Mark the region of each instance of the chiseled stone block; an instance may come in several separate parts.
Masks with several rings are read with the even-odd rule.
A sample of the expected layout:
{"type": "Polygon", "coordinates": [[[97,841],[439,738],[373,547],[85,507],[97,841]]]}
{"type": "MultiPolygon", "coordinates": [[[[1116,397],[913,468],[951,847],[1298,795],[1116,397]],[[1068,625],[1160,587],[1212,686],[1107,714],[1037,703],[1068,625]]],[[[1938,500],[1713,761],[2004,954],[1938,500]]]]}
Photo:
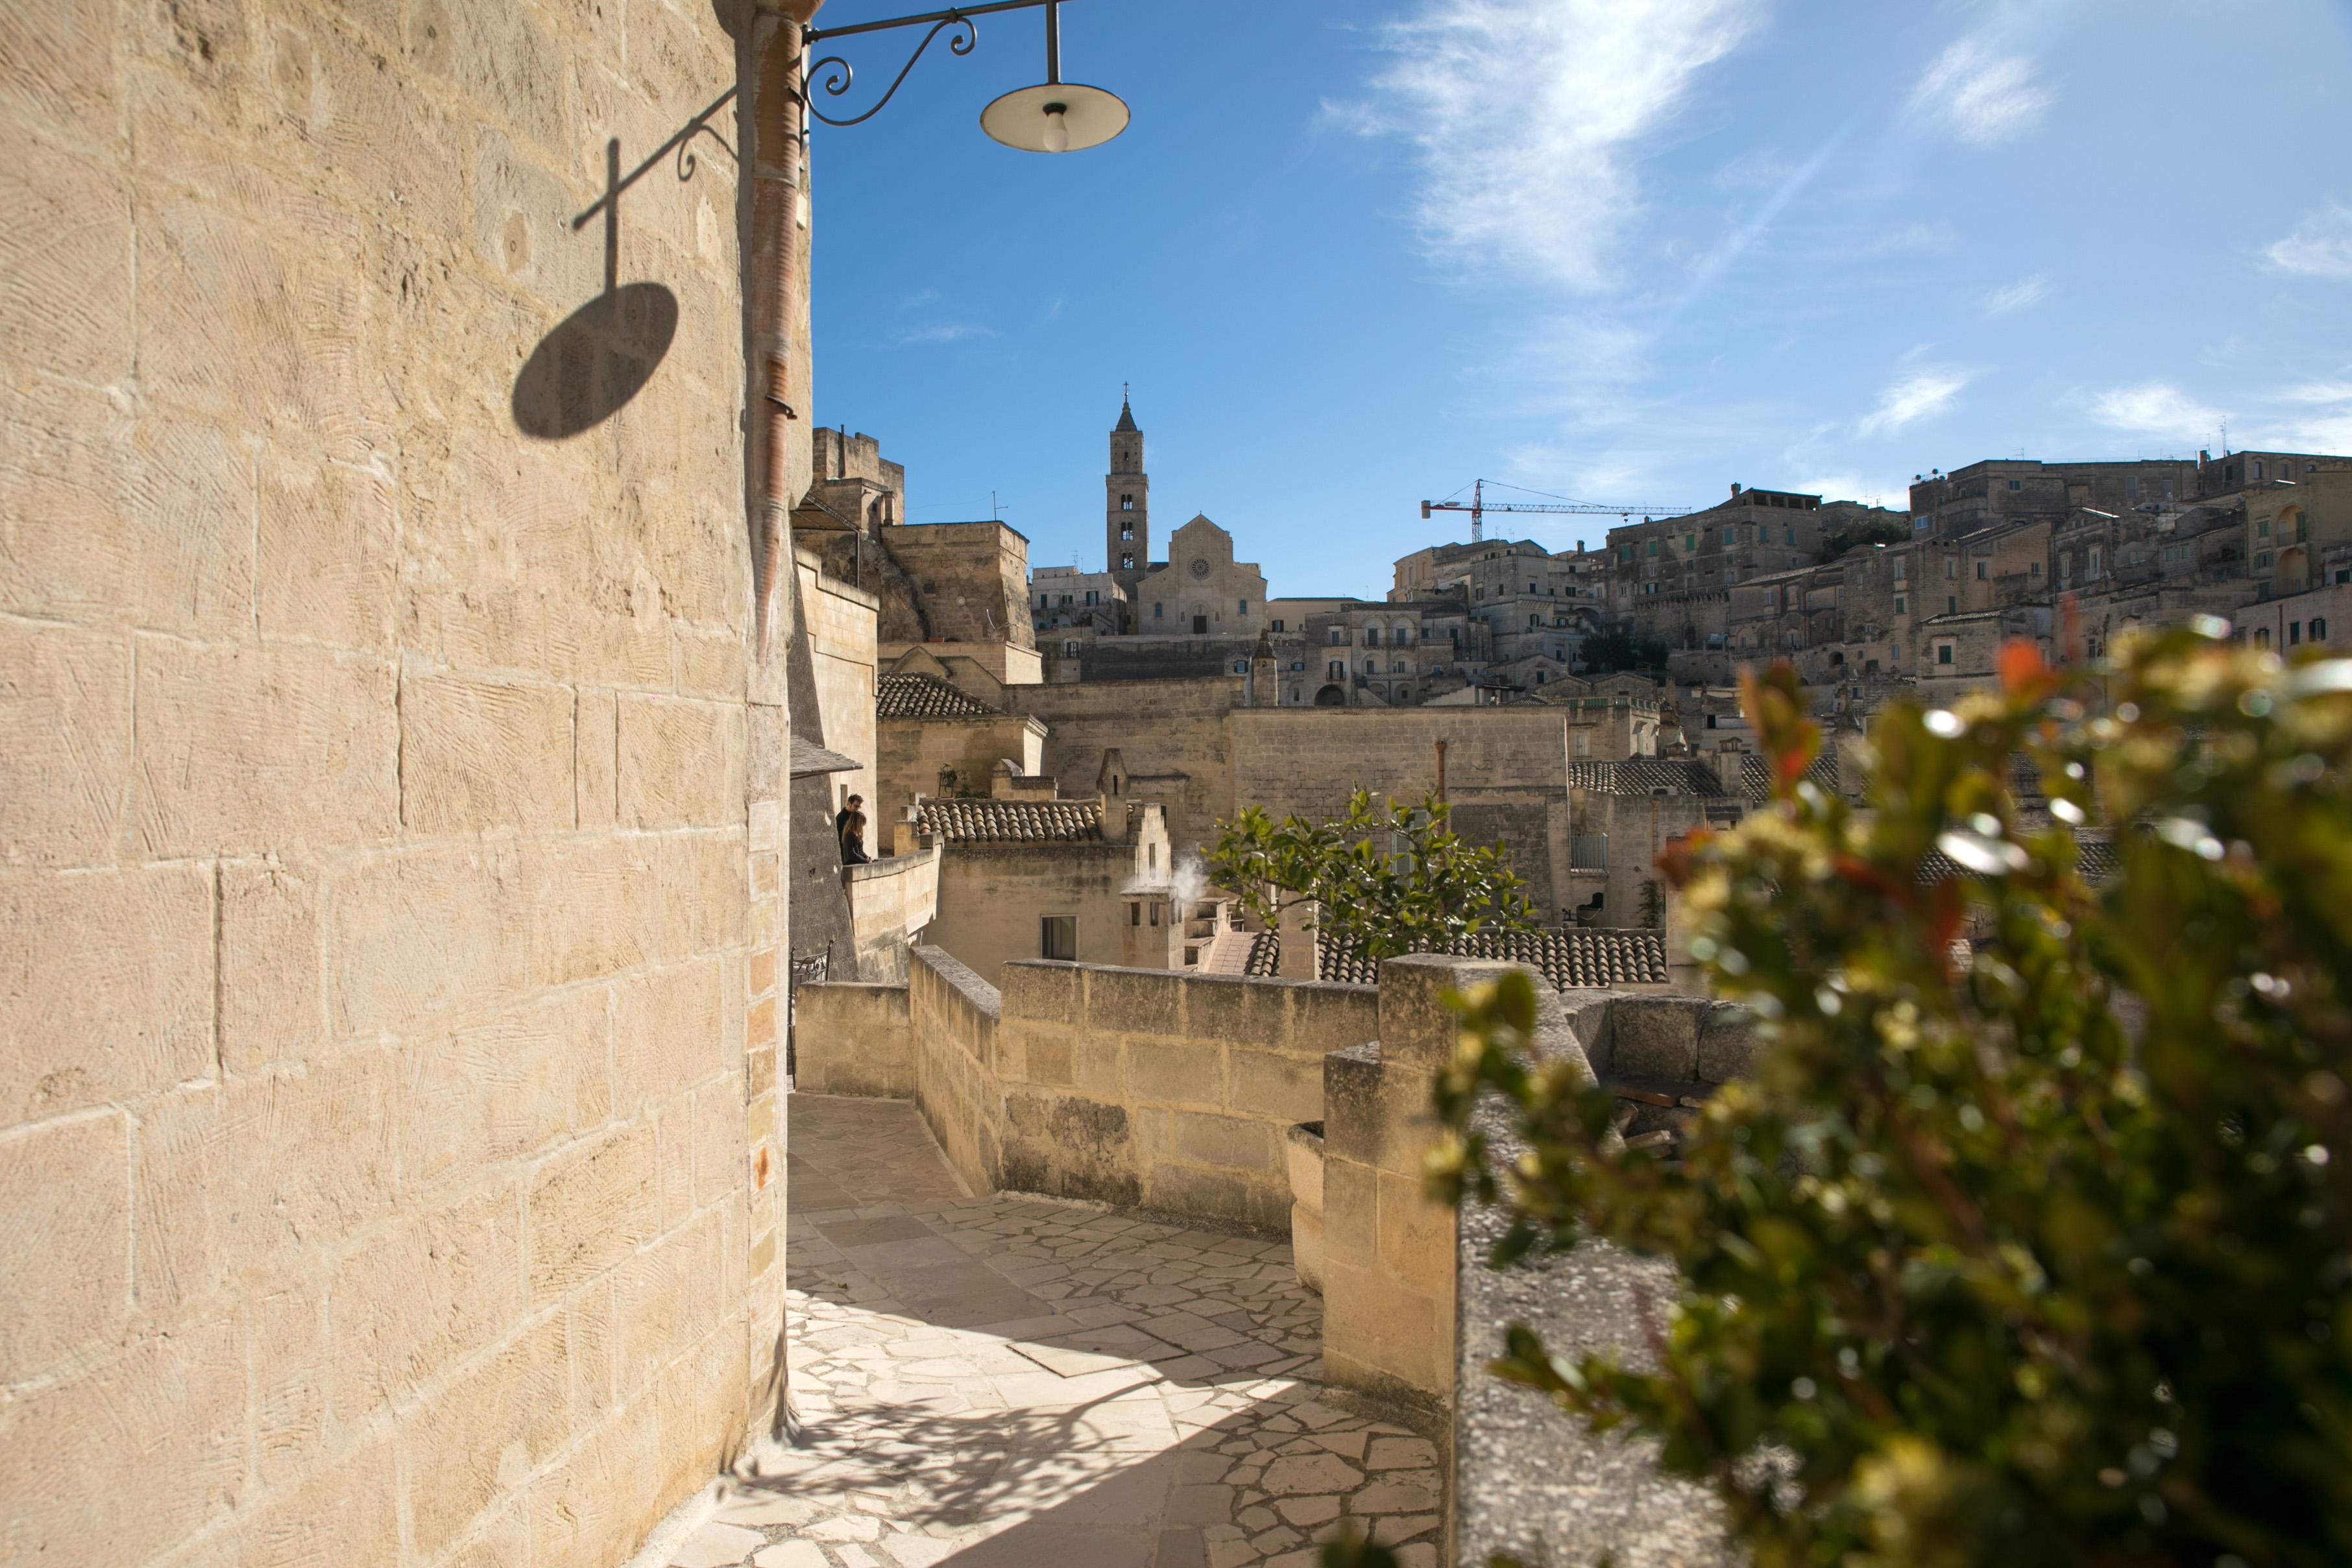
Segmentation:
{"type": "Polygon", "coordinates": [[[525,1291],[520,1207],[514,1190],[502,1184],[487,1187],[453,1206],[408,1215],[336,1263],[331,1292],[331,1320],[337,1366],[335,1407],[339,1420],[356,1421],[480,1346],[492,1343],[522,1313],[525,1291]]]}
{"type": "Polygon", "coordinates": [[[400,692],[400,775],[403,821],[411,834],[448,835],[504,827],[538,831],[572,827],[574,810],[572,785],[574,754],[572,693],[566,687],[472,680],[443,675],[404,677],[400,692]]]}
{"type": "MultiPolygon", "coordinates": [[[[112,859],[131,758],[131,650],[128,637],[69,628],[0,621],[0,864],[63,865],[100,863],[112,859]]],[[[0,535],[0,556],[7,553],[4,535],[0,535]]]]}
{"type": "Polygon", "coordinates": [[[0,1138],[0,1214],[7,1215],[12,1242],[0,1251],[0,1320],[9,1326],[0,1336],[0,1383],[19,1384],[55,1365],[64,1354],[87,1342],[114,1338],[128,1317],[130,1296],[128,1263],[131,1214],[126,1172],[129,1124],[121,1113],[109,1110],[0,1138]]]}
{"type": "Polygon", "coordinates": [[[0,871],[0,1125],[43,1118],[205,1076],[214,1067],[215,957],[214,870],[209,864],[173,864],[63,874],[47,871],[0,871]]]}
{"type": "Polygon", "coordinates": [[[388,1050],[361,1049],[339,1054],[301,1072],[236,1078],[167,1094],[142,1116],[137,1141],[138,1277],[142,1301],[159,1305],[226,1292],[241,1282],[277,1279],[310,1249],[332,1244],[392,1210],[397,1190],[398,1057],[388,1050]]]}
{"type": "Polygon", "coordinates": [[[1612,1076],[1687,1080],[1696,1076],[1698,1063],[1698,1012],[1706,1004],[1684,998],[1621,997],[1612,1005],[1609,1030],[1612,1040],[1610,1065],[1612,1076]]]}
{"type": "Polygon", "coordinates": [[[529,989],[529,891],[523,858],[511,845],[487,845],[465,849],[404,852],[366,860],[331,873],[327,901],[331,928],[331,1017],[338,1036],[404,1030],[434,1019],[460,1022],[487,1016],[529,989]]]}
{"type": "Polygon", "coordinates": [[[721,1005],[723,958],[712,957],[672,968],[630,977],[615,984],[615,1115],[625,1118],[729,1071],[741,1062],[741,1041],[728,1039],[721,1005]]]}
{"type": "Polygon", "coordinates": [[[321,879],[316,866],[271,861],[223,862],[219,874],[219,1026],[221,1056],[231,1071],[250,1071],[273,1062],[302,1061],[328,1037],[320,920],[321,879]]]}
{"type": "Polygon", "coordinates": [[[233,1317],[180,1324],[170,1333],[143,1335],[120,1350],[74,1366],[64,1377],[19,1397],[0,1430],[0,1474],[8,1478],[9,1507],[0,1511],[0,1558],[16,1562],[145,1561],[225,1511],[243,1495],[247,1459],[247,1354],[233,1317]],[[129,1472],[146,1478],[142,1485],[125,1485],[129,1472]]]}
{"type": "Polygon", "coordinates": [[[370,658],[288,644],[195,646],[165,637],[140,638],[132,815],[139,853],[163,857],[382,841],[397,831],[399,811],[394,671],[370,658]]]}
{"type": "Polygon", "coordinates": [[[573,1431],[566,1320],[560,1314],[524,1330],[510,1344],[444,1388],[403,1428],[408,1499],[415,1547],[421,1554],[436,1553],[530,1471],[557,1452],[573,1431]]]}
{"type": "Polygon", "coordinates": [[[630,827],[649,828],[686,825],[721,825],[743,821],[748,741],[746,714],[742,704],[627,693],[618,698],[620,819],[630,827]]]}
{"type": "Polygon", "coordinates": [[[621,1260],[655,1234],[659,1222],[658,1148],[654,1127],[641,1124],[622,1130],[557,1159],[536,1174],[529,1194],[531,1295],[534,1301],[550,1301],[621,1260]]]}

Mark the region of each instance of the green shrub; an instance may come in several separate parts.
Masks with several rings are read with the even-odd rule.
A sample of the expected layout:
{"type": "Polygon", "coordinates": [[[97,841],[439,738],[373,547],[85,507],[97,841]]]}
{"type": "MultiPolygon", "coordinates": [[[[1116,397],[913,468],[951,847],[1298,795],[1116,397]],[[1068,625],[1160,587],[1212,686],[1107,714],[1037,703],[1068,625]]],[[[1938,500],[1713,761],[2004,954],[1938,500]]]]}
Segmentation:
{"type": "Polygon", "coordinates": [[[1209,859],[1209,875],[1216,884],[1233,892],[1244,908],[1271,926],[1292,905],[1308,905],[1310,922],[1323,940],[1378,959],[1412,952],[1444,952],[1454,939],[1475,932],[1532,930],[1530,908],[1502,845],[1475,846],[1450,831],[1450,805],[1432,795],[1414,807],[1391,800],[1376,810],[1367,790],[1353,790],[1344,817],[1321,822],[1289,815],[1278,823],[1255,805],[1219,823],[1220,838],[1209,859]]]}
{"type": "Polygon", "coordinates": [[[1786,667],[1748,689],[1748,710],[1778,777],[1777,800],[1734,831],[1688,842],[1668,862],[1718,992],[1749,1006],[1766,1040],[1754,1080],[1725,1086],[1672,1159],[1609,1138],[1611,1102],[1523,1054],[1533,997],[1517,978],[1465,999],[1465,1044],[1439,1092],[1455,1138],[1433,1162],[1433,1179],[1452,1197],[1501,1197],[1518,1222],[1504,1253],[1601,1237],[1679,1265],[1681,1291],[1626,1332],[1654,1353],[1647,1371],[1603,1357],[1554,1359],[1523,1329],[1496,1368],[1597,1423],[1654,1434],[1667,1469],[1710,1482],[1759,1566],[2352,1563],[2352,659],[2294,664],[2222,641],[2211,622],[2132,643],[2111,669],[2068,690],[2022,645],[2003,654],[2003,688],[1941,711],[1890,706],[1871,731],[1869,808],[1858,810],[1801,781],[1819,740],[1786,667]],[[1500,1174],[1468,1117],[1475,1101],[1499,1091],[1526,1154],[1500,1174]],[[2036,766],[2054,823],[2031,828],[2011,789],[2013,756],[2036,766]],[[2095,886],[2080,873],[2075,828],[2112,836],[2115,872],[2095,886]]]}

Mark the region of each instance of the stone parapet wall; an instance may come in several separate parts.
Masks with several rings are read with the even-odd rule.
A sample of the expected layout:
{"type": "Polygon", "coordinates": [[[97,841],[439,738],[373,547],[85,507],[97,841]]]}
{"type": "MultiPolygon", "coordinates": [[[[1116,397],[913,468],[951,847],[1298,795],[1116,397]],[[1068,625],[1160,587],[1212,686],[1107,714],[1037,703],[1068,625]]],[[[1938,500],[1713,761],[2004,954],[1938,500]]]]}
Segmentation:
{"type": "Polygon", "coordinates": [[[814,982],[799,985],[793,991],[794,1089],[796,1092],[913,1100],[918,1078],[909,1017],[909,988],[905,983],[814,982]]]}
{"type": "Polygon", "coordinates": [[[908,969],[909,939],[931,925],[937,915],[942,846],[934,842],[928,849],[845,868],[843,873],[852,914],[858,978],[884,983],[904,982],[908,969]]]}
{"type": "Polygon", "coordinates": [[[1286,1235],[1291,1199],[1282,1147],[1288,1126],[1323,1114],[1322,1060],[1329,1051],[1369,1040],[1377,1029],[1373,993],[1369,988],[1025,961],[1006,964],[997,1058],[1004,1100],[1002,1186],[1144,1207],[1286,1235]]]}
{"type": "Polygon", "coordinates": [[[800,1087],[811,1092],[913,1098],[959,1174],[976,1191],[1024,1190],[1152,1209],[1193,1220],[1286,1235],[1291,1197],[1282,1145],[1289,1125],[1322,1116],[1324,1056],[1376,1031],[1376,995],[1370,988],[1030,961],[1005,964],[1002,994],[941,949],[915,948],[907,987],[805,986],[796,1035],[800,1087]],[[902,1060],[897,1031],[902,1005],[906,1044],[902,1060]]]}

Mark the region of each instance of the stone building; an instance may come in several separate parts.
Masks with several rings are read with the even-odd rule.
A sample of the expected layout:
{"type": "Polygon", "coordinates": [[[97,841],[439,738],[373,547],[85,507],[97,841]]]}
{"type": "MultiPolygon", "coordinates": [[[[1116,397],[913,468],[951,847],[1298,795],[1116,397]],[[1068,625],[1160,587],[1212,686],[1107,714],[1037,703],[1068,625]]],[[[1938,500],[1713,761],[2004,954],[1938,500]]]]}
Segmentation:
{"type": "Polygon", "coordinates": [[[1045,958],[1163,969],[1181,963],[1186,911],[1178,899],[1171,850],[1160,806],[1127,798],[1122,788],[1087,799],[930,799],[919,803],[913,826],[918,835],[938,841],[942,856],[938,915],[926,937],[992,982],[1008,960],[1045,958]]]}
{"type": "Polygon", "coordinates": [[[1609,531],[1609,608],[1612,619],[1631,627],[1639,638],[1662,643],[1671,650],[1723,650],[1726,646],[1732,586],[1763,575],[1809,567],[1817,563],[1827,531],[1873,521],[1899,521],[1903,515],[1848,501],[1825,502],[1817,495],[1748,489],[1734,484],[1730,499],[1704,511],[1613,528],[1609,531]]]}
{"type": "Polygon", "coordinates": [[[2200,493],[2199,465],[2172,460],[2118,462],[2053,463],[2017,459],[1981,461],[1947,475],[1939,471],[1916,480],[1910,489],[1909,510],[1916,531],[1935,537],[1960,537],[2032,519],[2053,523],[2081,507],[2121,515],[2146,504],[2185,502],[2200,493]]]}
{"type": "MultiPolygon", "coordinates": [[[[790,549],[746,515],[748,365],[736,162],[613,184],[739,80],[739,45],[709,6],[535,4],[92,5],[17,0],[0,17],[0,1189],[14,1224],[0,1270],[0,1560],[49,1563],[618,1563],[748,1443],[781,1424],[784,1394],[780,1051],[790,549]]],[[[807,409],[806,224],[774,223],[790,283],[757,331],[793,346],[777,403],[807,409]]],[[[799,181],[801,167],[731,117],[719,122],[767,188],[799,181]]],[[[785,495],[809,488],[807,448],[796,438],[775,459],[785,495]]]]}

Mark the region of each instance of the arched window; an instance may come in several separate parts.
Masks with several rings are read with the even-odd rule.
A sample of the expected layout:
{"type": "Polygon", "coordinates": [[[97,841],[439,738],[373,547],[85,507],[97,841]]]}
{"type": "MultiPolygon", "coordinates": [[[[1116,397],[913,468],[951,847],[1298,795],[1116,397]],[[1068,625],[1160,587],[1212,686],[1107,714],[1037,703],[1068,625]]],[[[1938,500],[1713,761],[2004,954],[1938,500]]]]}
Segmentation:
{"type": "Polygon", "coordinates": [[[1391,643],[1399,646],[1408,645],[1412,640],[1410,623],[1400,622],[1393,627],[1391,633],[1391,643]]]}
{"type": "Polygon", "coordinates": [[[1365,646],[1378,646],[1381,641],[1380,629],[1377,625],[1368,624],[1362,628],[1363,643],[1365,646]]]}
{"type": "Polygon", "coordinates": [[[2253,632],[2253,642],[2258,646],[2266,648],[2271,645],[2272,638],[2270,630],[2266,628],[2256,628],[2253,632]]]}

